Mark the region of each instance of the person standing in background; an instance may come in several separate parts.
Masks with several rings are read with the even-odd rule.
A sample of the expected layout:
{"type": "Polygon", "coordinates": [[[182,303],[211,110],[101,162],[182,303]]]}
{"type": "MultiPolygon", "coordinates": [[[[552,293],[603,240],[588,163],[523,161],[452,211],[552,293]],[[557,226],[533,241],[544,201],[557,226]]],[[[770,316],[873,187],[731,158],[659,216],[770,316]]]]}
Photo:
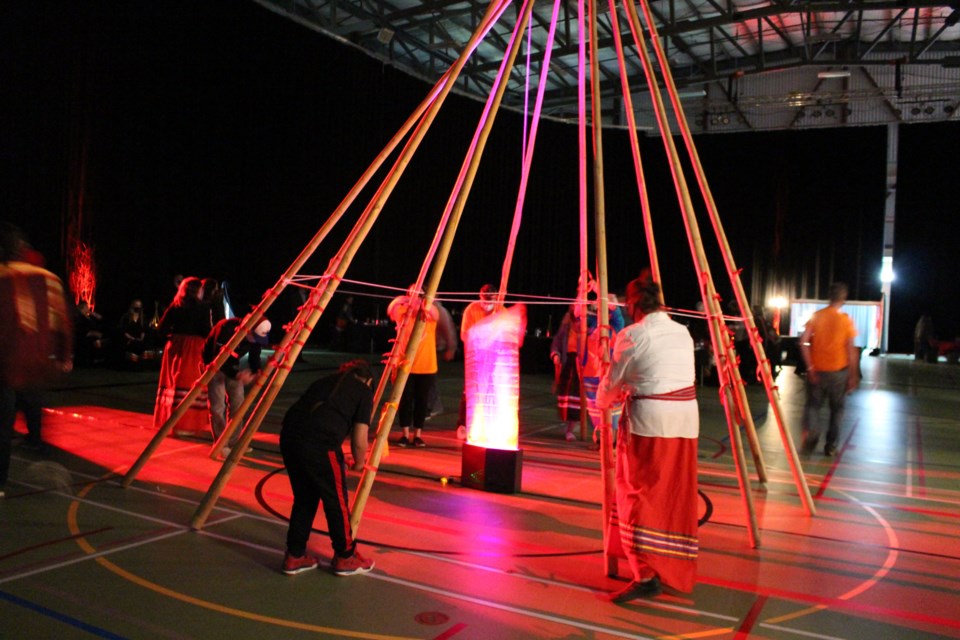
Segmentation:
{"type": "MultiPolygon", "coordinates": [[[[164,348],[153,420],[154,428],[159,429],[164,425],[201,375],[203,371],[202,351],[204,342],[211,329],[210,307],[202,302],[202,281],[195,277],[187,277],[182,280],[176,297],[164,313],[158,328],[158,335],[167,342],[164,348]]],[[[207,398],[205,388],[194,400],[173,430],[174,436],[209,438],[210,423],[207,398]]]]}
{"type": "MultiPolygon", "coordinates": [[[[244,339],[237,343],[230,355],[209,381],[207,392],[210,415],[211,430],[215,441],[219,440],[228,423],[234,418],[245,397],[245,386],[252,382],[261,368],[261,346],[267,344],[272,324],[264,317],[244,339]],[[247,355],[247,368],[241,367],[241,359],[247,355]]],[[[211,330],[203,344],[203,362],[207,367],[211,364],[234,335],[242,322],[240,318],[221,319],[211,330]]],[[[230,441],[220,448],[221,457],[228,456],[239,438],[242,429],[237,429],[231,436],[230,441]]]]}
{"type": "MultiPolygon", "coordinates": [[[[402,436],[397,442],[397,446],[402,447],[412,446],[422,448],[427,445],[422,438],[422,430],[429,412],[429,394],[437,372],[436,334],[440,313],[435,304],[431,304],[429,308],[420,309],[424,322],[424,331],[417,351],[410,366],[409,373],[398,408],[397,415],[402,431],[402,436]]],[[[411,304],[422,304],[422,298],[408,294],[394,299],[387,308],[387,315],[397,324],[398,330],[409,309],[411,304]]]]}
{"type": "Polygon", "coordinates": [[[825,399],[829,402],[830,415],[825,440],[824,455],[831,456],[835,453],[847,395],[859,385],[859,351],[853,343],[857,333],[851,318],[840,310],[846,301],[848,292],[846,284],[838,282],[831,285],[829,292],[829,305],[815,312],[808,321],[799,342],[801,354],[806,365],[806,400],[803,417],[803,443],[800,454],[808,456],[816,449],[822,429],[819,413],[825,399]]]}

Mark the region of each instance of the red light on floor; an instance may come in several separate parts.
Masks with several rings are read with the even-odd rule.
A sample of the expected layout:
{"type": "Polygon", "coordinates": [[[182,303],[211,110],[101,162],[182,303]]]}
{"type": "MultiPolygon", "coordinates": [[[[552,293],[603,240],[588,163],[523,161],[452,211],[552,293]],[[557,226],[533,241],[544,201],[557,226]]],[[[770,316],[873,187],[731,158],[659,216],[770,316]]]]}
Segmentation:
{"type": "Polygon", "coordinates": [[[518,450],[518,418],[519,396],[519,349],[522,343],[526,325],[526,313],[524,305],[515,305],[509,309],[492,315],[474,325],[468,335],[469,344],[466,351],[465,372],[467,442],[472,445],[490,448],[518,450]]]}

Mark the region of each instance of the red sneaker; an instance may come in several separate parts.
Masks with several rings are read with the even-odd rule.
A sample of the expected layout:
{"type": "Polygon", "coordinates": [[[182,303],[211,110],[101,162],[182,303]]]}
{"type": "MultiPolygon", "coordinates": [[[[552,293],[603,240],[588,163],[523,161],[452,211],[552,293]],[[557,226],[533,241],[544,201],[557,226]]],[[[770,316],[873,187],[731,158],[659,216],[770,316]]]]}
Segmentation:
{"type": "Polygon", "coordinates": [[[302,556],[294,556],[287,552],[284,559],[282,571],[285,575],[294,575],[317,568],[318,564],[318,559],[306,553],[302,556]]]}
{"type": "Polygon", "coordinates": [[[345,558],[335,556],[332,563],[332,569],[334,574],[338,576],[347,576],[361,574],[371,571],[374,566],[373,560],[366,559],[356,550],[352,556],[345,558]]]}

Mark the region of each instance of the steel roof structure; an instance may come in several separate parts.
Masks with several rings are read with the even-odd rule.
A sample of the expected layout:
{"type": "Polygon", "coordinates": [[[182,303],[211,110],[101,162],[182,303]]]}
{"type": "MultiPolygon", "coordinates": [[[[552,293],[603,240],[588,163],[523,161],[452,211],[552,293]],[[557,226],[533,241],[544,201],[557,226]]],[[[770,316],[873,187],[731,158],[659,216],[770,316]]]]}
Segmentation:
{"type": "MultiPolygon", "coordinates": [[[[953,0],[652,0],[650,7],[693,132],[724,132],[945,121],[960,119],[960,2],[953,0]]],[[[489,5],[475,0],[256,0],[259,4],[322,33],[359,48],[375,58],[429,82],[435,82],[457,58],[489,5]]],[[[578,1],[558,0],[559,12],[544,108],[546,117],[574,121],[577,111],[578,1]]],[[[458,81],[457,92],[485,100],[498,71],[519,7],[509,9],[472,56],[458,81]]],[[[626,121],[609,5],[598,1],[598,44],[605,125],[624,126],[626,121]]],[[[624,32],[628,76],[639,130],[657,130],[640,60],[628,30],[623,6],[618,5],[618,23],[624,32]]],[[[532,64],[542,61],[555,3],[537,0],[526,39],[532,64]]],[[[526,51],[511,74],[503,105],[521,111],[538,78],[526,79],[526,51]]]]}

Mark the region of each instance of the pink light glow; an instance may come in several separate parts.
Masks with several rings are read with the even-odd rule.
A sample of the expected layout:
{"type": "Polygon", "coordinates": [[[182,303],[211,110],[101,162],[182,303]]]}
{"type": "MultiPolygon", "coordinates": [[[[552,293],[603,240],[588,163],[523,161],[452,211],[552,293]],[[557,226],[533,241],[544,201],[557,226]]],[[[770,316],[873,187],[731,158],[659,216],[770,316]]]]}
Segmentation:
{"type": "Polygon", "coordinates": [[[526,313],[524,305],[516,305],[507,310],[496,313],[476,323],[469,331],[465,343],[465,373],[467,440],[469,444],[488,448],[518,450],[519,362],[519,349],[522,343],[526,325],[526,313]]]}

